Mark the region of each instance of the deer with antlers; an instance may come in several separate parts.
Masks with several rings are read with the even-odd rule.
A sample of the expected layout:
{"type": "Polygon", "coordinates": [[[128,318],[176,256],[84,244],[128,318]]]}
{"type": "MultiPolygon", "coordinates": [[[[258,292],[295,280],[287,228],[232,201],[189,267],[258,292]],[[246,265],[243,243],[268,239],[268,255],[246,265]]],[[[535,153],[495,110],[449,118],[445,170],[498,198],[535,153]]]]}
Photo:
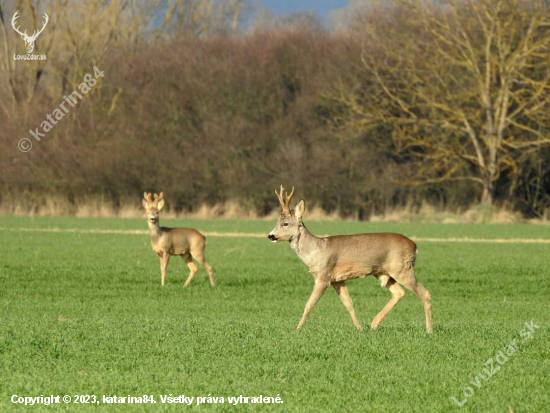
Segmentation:
{"type": "Polygon", "coordinates": [[[308,231],[302,220],[305,210],[305,202],[302,198],[294,210],[290,210],[290,202],[294,192],[294,186],[289,196],[281,186],[280,193],[275,192],[279,200],[282,210],[275,228],[267,235],[271,242],[289,241],[291,247],[308,267],[315,280],[314,289],[306,305],[297,329],[302,327],[313,308],[330,285],[335,289],[357,329],[362,328],[356,316],[346,284],[347,281],[372,275],[378,279],[382,287],[388,288],[392,295],[388,303],[372,321],[371,328],[376,329],[389,312],[405,296],[404,286],[418,296],[424,305],[427,333],[433,333],[431,314],[431,299],[429,291],[417,281],[414,268],[417,252],[416,244],[405,236],[394,233],[372,233],[340,236],[316,237],[308,231]]]}
{"type": "Polygon", "coordinates": [[[209,276],[211,286],[215,286],[215,282],[212,269],[205,258],[204,252],[206,244],[206,237],[194,229],[188,228],[170,228],[160,227],[159,222],[159,212],[163,209],[164,205],[163,193],[153,195],[150,193],[145,192],[142,204],[147,213],[148,225],[151,238],[151,243],[153,251],[159,256],[161,269],[161,285],[165,285],[166,270],[171,255],[178,255],[182,257],[186,263],[190,271],[188,278],[185,282],[184,287],[188,286],[192,280],[198,269],[193,260],[194,259],[202,265],[206,270],[209,276]]]}
{"type": "Polygon", "coordinates": [[[28,54],[32,53],[34,48],[36,39],[42,32],[45,28],[49,20],[48,16],[45,12],[44,18],[45,20],[42,29],[38,30],[34,30],[32,36],[28,36],[26,29],[24,33],[19,31],[19,27],[16,27],[15,24],[16,21],[19,17],[17,10],[13,17],[11,22],[14,29],[17,33],[21,35],[21,36],[25,42],[25,47],[28,54]]]}

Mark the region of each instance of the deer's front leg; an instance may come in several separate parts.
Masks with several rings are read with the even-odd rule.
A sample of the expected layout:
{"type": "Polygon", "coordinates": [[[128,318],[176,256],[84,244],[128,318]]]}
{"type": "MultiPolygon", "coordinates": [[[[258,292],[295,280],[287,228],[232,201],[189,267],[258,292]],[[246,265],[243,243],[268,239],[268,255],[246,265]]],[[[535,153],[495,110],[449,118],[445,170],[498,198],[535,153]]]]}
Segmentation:
{"type": "Polygon", "coordinates": [[[160,259],[161,273],[161,285],[163,286],[165,285],[166,271],[170,257],[170,254],[169,254],[165,252],[160,254],[159,255],[160,259]]]}
{"type": "Polygon", "coordinates": [[[296,329],[298,330],[301,329],[311,311],[326,290],[330,283],[324,281],[316,280],[313,291],[307,303],[302,317],[296,329]]]}
{"type": "Polygon", "coordinates": [[[337,282],[332,284],[333,288],[335,289],[339,296],[343,304],[350,315],[355,326],[358,330],[362,330],[362,327],[356,316],[353,306],[353,303],[349,294],[345,281],[337,282]]]}

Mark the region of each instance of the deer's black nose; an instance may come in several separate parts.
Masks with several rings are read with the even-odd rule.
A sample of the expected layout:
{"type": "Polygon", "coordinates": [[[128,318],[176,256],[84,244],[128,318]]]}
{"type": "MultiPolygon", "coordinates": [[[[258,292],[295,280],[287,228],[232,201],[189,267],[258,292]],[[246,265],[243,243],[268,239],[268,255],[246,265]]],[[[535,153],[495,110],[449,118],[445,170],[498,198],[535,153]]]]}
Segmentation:
{"type": "Polygon", "coordinates": [[[271,241],[276,240],[276,237],[272,234],[268,234],[268,239],[273,240],[271,241]]]}

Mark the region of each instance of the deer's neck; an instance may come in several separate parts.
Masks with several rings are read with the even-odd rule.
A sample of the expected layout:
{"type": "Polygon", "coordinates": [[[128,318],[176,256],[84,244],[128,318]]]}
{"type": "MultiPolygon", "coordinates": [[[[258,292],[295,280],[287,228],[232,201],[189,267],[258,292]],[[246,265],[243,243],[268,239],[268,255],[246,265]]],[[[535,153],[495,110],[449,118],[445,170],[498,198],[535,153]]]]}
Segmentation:
{"type": "Polygon", "coordinates": [[[153,245],[157,241],[161,234],[161,232],[160,225],[158,220],[154,223],[153,223],[148,220],[149,233],[150,233],[151,238],[153,245]]]}
{"type": "Polygon", "coordinates": [[[316,258],[320,249],[320,245],[323,240],[315,236],[303,225],[299,230],[299,237],[293,238],[290,244],[292,249],[296,252],[298,256],[311,270],[314,265],[317,261],[316,258]]]}

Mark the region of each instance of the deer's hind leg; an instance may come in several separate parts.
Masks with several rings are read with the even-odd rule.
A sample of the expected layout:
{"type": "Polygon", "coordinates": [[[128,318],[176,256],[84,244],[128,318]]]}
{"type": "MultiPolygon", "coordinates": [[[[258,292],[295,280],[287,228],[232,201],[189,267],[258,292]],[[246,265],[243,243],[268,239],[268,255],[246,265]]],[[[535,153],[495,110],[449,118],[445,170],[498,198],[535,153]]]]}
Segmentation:
{"type": "Polygon", "coordinates": [[[394,279],[389,277],[386,275],[382,277],[388,277],[389,279],[380,280],[382,284],[384,282],[383,287],[387,288],[391,292],[392,296],[390,300],[382,310],[376,315],[371,324],[371,329],[376,329],[382,321],[386,316],[400,300],[404,297],[405,293],[403,289],[394,279]]]}
{"type": "Polygon", "coordinates": [[[211,286],[214,287],[215,285],[215,281],[212,268],[206,260],[204,254],[204,247],[200,248],[198,248],[191,251],[191,254],[194,259],[205,268],[208,274],[211,286]]]}
{"type": "Polygon", "coordinates": [[[430,293],[417,279],[415,275],[414,267],[410,268],[404,269],[394,276],[395,280],[400,284],[408,289],[417,295],[423,303],[425,312],[426,324],[426,329],[428,333],[433,333],[432,319],[431,310],[431,297],[430,293]]]}
{"type": "Polygon", "coordinates": [[[190,254],[183,254],[182,257],[186,263],[190,271],[189,275],[187,279],[184,284],[184,287],[186,287],[190,284],[194,277],[194,276],[198,270],[198,269],[192,258],[190,254]]]}

